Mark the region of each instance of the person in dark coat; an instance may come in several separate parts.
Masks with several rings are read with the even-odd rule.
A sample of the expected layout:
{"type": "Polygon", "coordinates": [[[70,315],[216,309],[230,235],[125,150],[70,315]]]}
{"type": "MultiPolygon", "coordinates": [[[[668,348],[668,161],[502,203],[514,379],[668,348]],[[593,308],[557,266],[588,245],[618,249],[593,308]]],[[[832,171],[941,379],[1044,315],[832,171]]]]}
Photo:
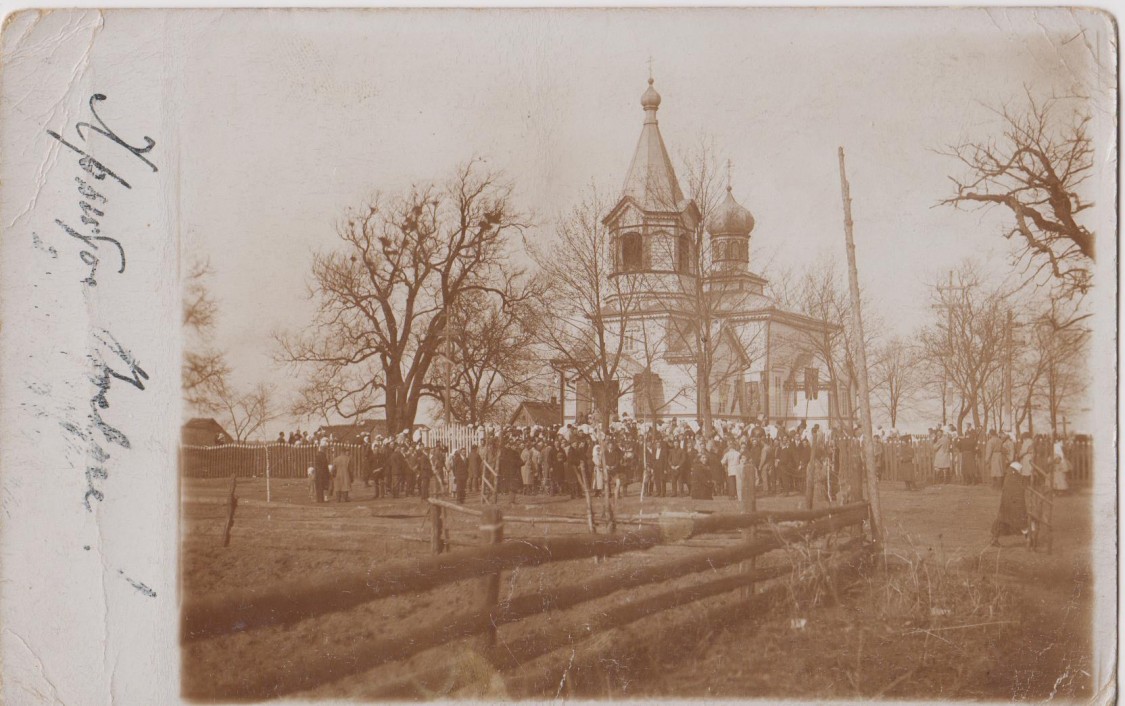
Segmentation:
{"type": "Polygon", "coordinates": [[[379,498],[384,497],[387,493],[387,476],[386,467],[389,454],[388,455],[387,447],[377,442],[373,444],[371,452],[372,474],[372,481],[374,488],[374,497],[379,498]]]}
{"type": "Polygon", "coordinates": [[[811,458],[811,445],[808,438],[802,436],[796,447],[796,457],[797,465],[795,487],[802,491],[806,490],[808,464],[811,458]]]}
{"type": "Polygon", "coordinates": [[[580,439],[566,447],[567,480],[566,484],[568,493],[572,499],[584,496],[586,484],[584,457],[586,453],[586,447],[580,439]]]}
{"type": "Polygon", "coordinates": [[[794,478],[796,470],[796,457],[794,448],[788,438],[784,438],[781,442],[780,446],[777,452],[778,477],[780,486],[779,490],[787,494],[792,493],[795,487],[794,478]]]}
{"type": "Polygon", "coordinates": [[[614,497],[621,497],[620,487],[622,482],[622,477],[624,458],[622,453],[618,448],[616,443],[611,439],[607,442],[604,457],[607,481],[606,494],[612,493],[614,497]]]}
{"type": "Polygon", "coordinates": [[[456,489],[456,499],[459,504],[464,504],[466,495],[468,475],[468,461],[466,457],[464,448],[459,448],[452,458],[452,473],[456,489]]]}
{"type": "Polygon", "coordinates": [[[387,463],[387,468],[388,480],[392,497],[396,499],[406,490],[407,463],[401,445],[396,443],[392,447],[387,463]]]}
{"type": "Polygon", "coordinates": [[[375,467],[375,456],[373,448],[369,441],[365,439],[362,443],[364,448],[361,455],[361,477],[366,488],[371,486],[375,467]]]}
{"type": "Polygon", "coordinates": [[[522,463],[519,451],[512,447],[509,442],[502,447],[500,457],[499,480],[499,487],[498,492],[514,492],[523,485],[520,470],[522,463]]]}
{"type": "Polygon", "coordinates": [[[411,458],[413,465],[412,467],[417,478],[417,485],[421,500],[429,499],[430,494],[430,487],[433,471],[429,456],[419,445],[415,450],[411,458]]]}
{"type": "Polygon", "coordinates": [[[669,474],[672,480],[672,490],[673,496],[678,497],[686,493],[685,489],[690,487],[690,466],[688,450],[685,442],[681,440],[675,443],[669,451],[668,456],[668,464],[669,474]]]}
{"type": "Polygon", "coordinates": [[[776,451],[772,440],[767,436],[763,441],[759,462],[759,467],[765,492],[770,493],[774,492],[777,486],[776,473],[777,458],[776,451]]]}
{"type": "Polygon", "coordinates": [[[711,454],[704,448],[700,447],[695,454],[691,466],[691,498],[696,499],[713,499],[711,484],[712,469],[711,454]]]}
{"type": "Polygon", "coordinates": [[[955,441],[960,457],[963,483],[976,485],[980,482],[977,459],[977,432],[970,426],[962,437],[955,441]]]}
{"type": "Polygon", "coordinates": [[[897,447],[897,452],[899,455],[899,470],[900,476],[904,483],[906,490],[917,490],[915,483],[915,451],[910,437],[906,436],[901,438],[897,447]]]}
{"type": "Polygon", "coordinates": [[[666,491],[666,483],[665,478],[668,465],[668,450],[662,439],[656,438],[649,441],[645,457],[649,467],[649,476],[651,487],[651,494],[656,497],[665,497],[666,491]]]}
{"type": "MultiPolygon", "coordinates": [[[[762,439],[764,435],[752,433],[746,455],[752,471],[752,475],[747,478],[746,482],[755,484],[755,489],[762,489],[764,494],[764,486],[766,481],[763,470],[761,467],[762,460],[763,444],[762,439]]],[[[756,431],[760,430],[760,426],[754,430],[756,431]]]]}
{"type": "Polygon", "coordinates": [[[1027,485],[1027,479],[1023,472],[1022,464],[1017,461],[1013,461],[1006,470],[1004,478],[1000,504],[998,515],[992,526],[992,546],[999,546],[999,537],[1020,533],[1026,534],[1028,527],[1028,518],[1025,493],[1027,485]]]}
{"type": "Polygon", "coordinates": [[[479,491],[481,487],[483,470],[483,461],[478,444],[473,444],[467,459],[468,490],[479,491]]]}
{"type": "Polygon", "coordinates": [[[314,472],[316,492],[316,502],[321,503],[326,502],[331,482],[331,478],[329,469],[328,446],[326,440],[322,440],[315,453],[314,460],[314,472]]]}
{"type": "Polygon", "coordinates": [[[567,456],[564,446],[563,440],[559,438],[553,448],[549,446],[550,456],[550,468],[549,491],[552,496],[564,492],[564,485],[568,482],[567,475],[567,456]]]}

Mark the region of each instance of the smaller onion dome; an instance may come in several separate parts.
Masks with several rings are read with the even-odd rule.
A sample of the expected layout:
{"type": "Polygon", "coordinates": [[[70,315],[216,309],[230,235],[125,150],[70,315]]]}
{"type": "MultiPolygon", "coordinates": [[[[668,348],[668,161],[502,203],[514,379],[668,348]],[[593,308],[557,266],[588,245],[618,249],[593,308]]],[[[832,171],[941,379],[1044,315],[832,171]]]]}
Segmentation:
{"type": "Polygon", "coordinates": [[[730,235],[743,236],[749,236],[755,225],[755,221],[751,213],[736,201],[731,193],[731,189],[728,185],[726,198],[719,206],[715,215],[708,225],[708,232],[714,236],[730,235]]]}
{"type": "Polygon", "coordinates": [[[661,96],[653,87],[654,80],[649,77],[648,82],[649,86],[643,94],[641,98],[641,105],[644,110],[657,110],[661,102],[661,96]]]}

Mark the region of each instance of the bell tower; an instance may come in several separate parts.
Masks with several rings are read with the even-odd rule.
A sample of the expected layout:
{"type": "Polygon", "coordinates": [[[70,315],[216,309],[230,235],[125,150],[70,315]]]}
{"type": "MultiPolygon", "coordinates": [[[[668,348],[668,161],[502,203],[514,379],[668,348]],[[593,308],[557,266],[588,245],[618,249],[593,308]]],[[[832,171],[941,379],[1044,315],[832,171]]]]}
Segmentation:
{"type": "Polygon", "coordinates": [[[651,77],[640,101],[645,116],[637,146],[627,174],[620,199],[603,220],[610,232],[612,247],[613,276],[644,276],[649,291],[670,294],[684,290],[679,278],[698,276],[693,237],[700,221],[699,211],[693,201],[686,199],[681,189],[658,126],[657,112],[662,102],[651,77]]]}

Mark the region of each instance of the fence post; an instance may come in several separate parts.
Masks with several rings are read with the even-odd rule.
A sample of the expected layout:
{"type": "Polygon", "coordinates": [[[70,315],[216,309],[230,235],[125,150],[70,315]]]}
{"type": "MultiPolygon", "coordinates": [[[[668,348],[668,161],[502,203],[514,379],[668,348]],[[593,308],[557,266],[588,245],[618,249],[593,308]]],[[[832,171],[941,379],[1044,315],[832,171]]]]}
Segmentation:
{"type": "MultiPolygon", "coordinates": [[[[752,463],[743,463],[743,496],[741,500],[741,514],[756,512],[756,491],[757,469],[752,463]]],[[[756,527],[752,526],[742,530],[742,536],[746,542],[752,542],[756,536],[756,527]]],[[[752,582],[743,591],[743,597],[748,598],[754,595],[755,587],[752,582]]],[[[748,568],[751,573],[755,572],[756,559],[751,557],[748,568]]],[[[744,573],[747,567],[744,563],[740,567],[740,573],[744,573]]]]}
{"type": "Polygon", "coordinates": [[[443,544],[443,516],[441,506],[430,504],[430,512],[432,529],[431,542],[431,547],[434,554],[441,554],[444,548],[443,544]]]}
{"type": "Polygon", "coordinates": [[[233,526],[235,513],[237,505],[237,498],[235,494],[237,478],[237,471],[231,475],[231,484],[229,498],[229,511],[226,525],[224,530],[223,547],[229,547],[231,530],[233,526]]]}
{"type": "Polygon", "coordinates": [[[267,503],[271,503],[271,476],[270,453],[270,445],[266,445],[264,448],[266,456],[265,474],[266,480],[267,503]]]}
{"type": "MultiPolygon", "coordinates": [[[[493,615],[499,600],[500,580],[500,571],[498,570],[485,576],[482,584],[483,606],[485,611],[490,617],[490,624],[487,630],[482,634],[482,646],[489,649],[496,644],[496,622],[493,615]]],[[[482,518],[481,530],[484,543],[491,546],[500,544],[503,539],[503,528],[502,513],[500,508],[494,506],[484,508],[482,518]]]]}

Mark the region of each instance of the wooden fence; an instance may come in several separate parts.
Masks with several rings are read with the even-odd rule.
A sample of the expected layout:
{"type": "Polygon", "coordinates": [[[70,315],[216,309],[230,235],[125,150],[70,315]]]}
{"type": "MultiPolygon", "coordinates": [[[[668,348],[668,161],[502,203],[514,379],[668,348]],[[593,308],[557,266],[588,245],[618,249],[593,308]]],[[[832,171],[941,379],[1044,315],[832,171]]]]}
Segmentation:
{"type": "MultiPolygon", "coordinates": [[[[937,481],[933,466],[934,454],[933,443],[927,439],[906,442],[895,440],[882,444],[882,466],[879,473],[882,480],[901,481],[909,477],[918,483],[931,484],[937,481]]],[[[1091,441],[1075,441],[1064,444],[1064,452],[1071,467],[1068,482],[1084,484],[1091,482],[1093,465],[1093,446],[1091,441]]],[[[850,439],[840,444],[836,462],[838,471],[845,474],[850,470],[853,464],[862,463],[862,455],[858,440],[850,439]]],[[[1049,441],[1039,439],[1035,446],[1035,465],[1045,469],[1051,468],[1053,448],[1049,441]]],[[[977,452],[977,467],[985,482],[989,482],[989,470],[983,459],[982,454],[977,452]]],[[[954,451],[954,462],[958,463],[958,452],[954,451]]]]}
{"type": "MultiPolygon", "coordinates": [[[[476,635],[482,636],[482,648],[489,649],[498,627],[546,612],[567,609],[620,591],[697,574],[706,577],[717,570],[751,560],[794,542],[809,540],[852,526],[863,526],[870,510],[865,502],[816,510],[764,512],[673,517],[613,534],[503,540],[505,519],[497,506],[468,512],[481,520],[480,530],[484,545],[451,551],[412,561],[389,563],[369,571],[299,580],[262,589],[235,591],[219,596],[188,597],[182,607],[181,640],[189,643],[271,626],[285,626],[388,597],[422,593],[457,581],[482,580],[477,608],[455,618],[413,627],[408,640],[376,630],[369,636],[330,651],[306,650],[294,655],[275,655],[232,683],[221,685],[204,673],[184,672],[183,693],[190,699],[239,700],[283,697],[366,671],[384,663],[405,660],[425,650],[476,635]],[[759,533],[748,539],[717,549],[693,549],[691,555],[655,564],[591,576],[567,585],[542,587],[533,594],[500,597],[500,572],[549,563],[641,551],[708,533],[749,528],[782,520],[801,524],[759,533]]],[[[791,567],[778,565],[710,579],[687,590],[673,590],[646,600],[644,616],[783,576],[791,567]]],[[[567,645],[571,636],[562,634],[544,642],[539,655],[567,645]]],[[[629,617],[620,622],[639,618],[634,605],[613,609],[629,617]]],[[[435,503],[438,517],[451,508],[435,503]]]]}
{"type": "MultiPolygon", "coordinates": [[[[229,478],[233,476],[241,478],[265,477],[269,463],[269,476],[275,478],[303,478],[307,476],[307,469],[313,465],[317,447],[310,445],[271,444],[267,445],[231,444],[218,446],[180,446],[180,465],[182,477],[191,478],[229,478]]],[[[329,444],[329,459],[343,452],[351,453],[353,467],[360,470],[365,459],[367,448],[361,445],[339,444],[329,444]]]]}
{"type": "Polygon", "coordinates": [[[474,443],[478,443],[478,433],[471,427],[459,425],[440,425],[422,432],[422,443],[429,448],[441,443],[447,450],[452,451],[462,448],[469,450],[474,443]]]}

